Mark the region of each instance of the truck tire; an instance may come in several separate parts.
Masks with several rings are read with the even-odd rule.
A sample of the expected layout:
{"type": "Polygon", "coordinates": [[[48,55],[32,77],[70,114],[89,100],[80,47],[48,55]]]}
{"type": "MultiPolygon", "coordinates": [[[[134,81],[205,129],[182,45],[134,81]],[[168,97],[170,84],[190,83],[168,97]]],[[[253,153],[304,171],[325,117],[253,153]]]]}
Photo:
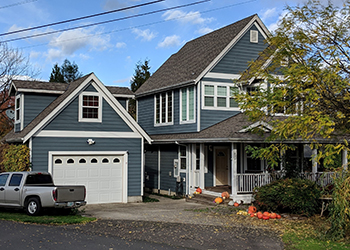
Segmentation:
{"type": "Polygon", "coordinates": [[[41,210],[41,204],[38,198],[32,197],[34,198],[29,198],[26,203],[25,208],[27,214],[31,216],[36,216],[40,214],[41,210]]]}

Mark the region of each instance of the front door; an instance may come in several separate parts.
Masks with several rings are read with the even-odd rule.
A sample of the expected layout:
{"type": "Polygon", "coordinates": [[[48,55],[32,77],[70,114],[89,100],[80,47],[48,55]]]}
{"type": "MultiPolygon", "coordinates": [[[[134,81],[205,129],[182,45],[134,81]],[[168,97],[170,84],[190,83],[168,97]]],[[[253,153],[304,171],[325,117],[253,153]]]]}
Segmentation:
{"type": "Polygon", "coordinates": [[[215,149],[215,170],[216,168],[215,174],[216,186],[221,185],[228,185],[229,183],[229,149],[226,147],[218,147],[216,148],[215,149]]]}

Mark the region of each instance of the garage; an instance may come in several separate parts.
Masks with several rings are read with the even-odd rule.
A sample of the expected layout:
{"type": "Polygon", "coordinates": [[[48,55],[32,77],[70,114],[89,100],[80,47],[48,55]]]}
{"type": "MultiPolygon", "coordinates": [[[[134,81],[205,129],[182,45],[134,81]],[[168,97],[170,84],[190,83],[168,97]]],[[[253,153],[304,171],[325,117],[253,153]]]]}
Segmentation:
{"type": "Polygon", "coordinates": [[[90,204],[96,204],[116,202],[126,202],[127,192],[126,193],[127,182],[127,153],[111,154],[105,154],[88,152],[85,154],[80,153],[79,155],[71,154],[67,155],[63,153],[52,153],[52,173],[55,185],[85,185],[87,193],[86,196],[86,201],[90,204]]]}

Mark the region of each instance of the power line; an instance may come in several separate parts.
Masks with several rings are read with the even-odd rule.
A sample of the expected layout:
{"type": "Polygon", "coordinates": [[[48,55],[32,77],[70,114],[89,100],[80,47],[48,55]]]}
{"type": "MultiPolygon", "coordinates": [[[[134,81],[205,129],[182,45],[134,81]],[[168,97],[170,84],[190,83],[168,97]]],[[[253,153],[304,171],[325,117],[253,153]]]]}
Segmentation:
{"type": "Polygon", "coordinates": [[[4,6],[0,6],[0,9],[2,9],[16,6],[25,4],[37,1],[39,0],[28,0],[26,1],[18,2],[16,3],[4,6]]]}
{"type": "Polygon", "coordinates": [[[50,35],[56,33],[72,30],[77,29],[90,27],[99,25],[113,22],[120,21],[133,18],[140,17],[157,13],[175,9],[186,7],[199,4],[202,3],[212,1],[210,0],[203,0],[191,3],[163,9],[153,11],[135,15],[109,20],[90,24],[78,26],[75,27],[58,30],[32,35],[21,37],[10,39],[3,41],[4,42],[11,42],[25,39],[37,37],[41,36],[50,35]]]}
{"type": "MultiPolygon", "coordinates": [[[[119,32],[127,30],[132,30],[132,29],[144,27],[157,24],[164,23],[170,21],[182,19],[184,17],[179,17],[177,18],[173,18],[145,24],[115,30],[99,33],[83,36],[64,40],[56,42],[50,42],[50,44],[58,44],[86,38],[97,36],[105,35],[117,32],[119,32]]],[[[207,13],[216,11],[244,4],[257,1],[258,0],[250,0],[242,2],[241,2],[217,8],[211,9],[206,11],[202,11],[202,13],[207,13]]],[[[23,49],[36,47],[46,45],[49,43],[42,43],[40,44],[33,45],[29,46],[25,46],[19,48],[23,49]]],[[[198,14],[193,14],[193,17],[194,16],[198,14]]],[[[191,16],[192,16],[192,15],[188,15],[191,16]]]]}
{"type": "MultiPolygon", "coordinates": [[[[90,18],[104,15],[117,12],[128,10],[153,4],[165,1],[166,0],[158,0],[150,2],[149,2],[137,5],[126,7],[114,10],[90,15],[76,18],[66,20],[48,24],[38,26],[34,27],[17,30],[5,33],[0,34],[0,36],[2,36],[19,33],[47,27],[53,26],[57,25],[81,20],[90,18]]],[[[33,0],[36,1],[38,0],[33,0]]]]}

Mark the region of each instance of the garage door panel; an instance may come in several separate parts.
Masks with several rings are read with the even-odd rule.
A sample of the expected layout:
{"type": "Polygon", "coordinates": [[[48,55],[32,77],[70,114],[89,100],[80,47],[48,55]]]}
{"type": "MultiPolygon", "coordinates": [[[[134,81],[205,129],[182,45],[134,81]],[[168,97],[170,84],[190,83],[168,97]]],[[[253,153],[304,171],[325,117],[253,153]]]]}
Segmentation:
{"type": "Polygon", "coordinates": [[[55,182],[59,185],[86,185],[87,193],[86,199],[88,204],[92,204],[114,202],[123,202],[123,166],[122,164],[124,155],[115,155],[105,156],[93,155],[85,156],[77,155],[75,156],[53,156],[53,177],[55,182]],[[60,159],[62,163],[56,165],[56,159],[60,159]],[[119,163],[115,163],[114,159],[118,158],[119,163]],[[68,160],[71,163],[67,163],[68,160]],[[91,163],[94,162],[98,163],[91,163]]]}

